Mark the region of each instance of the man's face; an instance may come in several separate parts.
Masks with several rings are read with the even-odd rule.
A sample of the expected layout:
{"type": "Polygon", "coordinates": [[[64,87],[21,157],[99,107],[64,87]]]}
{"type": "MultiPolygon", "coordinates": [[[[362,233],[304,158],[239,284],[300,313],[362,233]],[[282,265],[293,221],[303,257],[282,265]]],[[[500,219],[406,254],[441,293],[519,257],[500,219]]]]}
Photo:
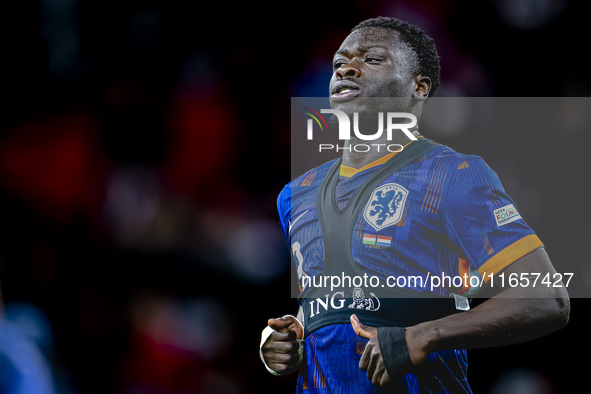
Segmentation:
{"type": "Polygon", "coordinates": [[[330,83],[330,96],[331,106],[347,113],[358,112],[371,112],[382,111],[386,108],[391,111],[398,110],[404,111],[410,104],[414,88],[412,69],[416,61],[413,52],[397,37],[398,33],[390,29],[380,28],[364,28],[353,32],[345,40],[333,58],[333,73],[330,83]],[[382,99],[375,98],[396,97],[401,99],[390,100],[384,104],[382,99]]]}

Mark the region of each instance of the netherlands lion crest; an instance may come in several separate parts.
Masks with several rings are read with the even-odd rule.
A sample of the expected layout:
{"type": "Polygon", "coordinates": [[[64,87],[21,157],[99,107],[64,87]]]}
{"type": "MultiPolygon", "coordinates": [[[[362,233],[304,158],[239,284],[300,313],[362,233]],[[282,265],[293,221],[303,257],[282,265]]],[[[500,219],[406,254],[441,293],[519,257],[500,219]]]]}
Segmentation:
{"type": "Polygon", "coordinates": [[[364,211],[363,215],[366,221],[377,231],[389,226],[393,225],[399,222],[402,218],[405,203],[409,192],[403,187],[394,183],[388,183],[376,188],[371,195],[368,203],[364,211]]]}
{"type": "Polygon", "coordinates": [[[375,295],[374,293],[370,293],[371,296],[375,298],[376,302],[371,298],[366,298],[364,294],[363,289],[356,287],[353,291],[353,303],[348,306],[348,308],[357,309],[362,309],[371,311],[375,311],[379,309],[380,305],[380,301],[375,295]]]}

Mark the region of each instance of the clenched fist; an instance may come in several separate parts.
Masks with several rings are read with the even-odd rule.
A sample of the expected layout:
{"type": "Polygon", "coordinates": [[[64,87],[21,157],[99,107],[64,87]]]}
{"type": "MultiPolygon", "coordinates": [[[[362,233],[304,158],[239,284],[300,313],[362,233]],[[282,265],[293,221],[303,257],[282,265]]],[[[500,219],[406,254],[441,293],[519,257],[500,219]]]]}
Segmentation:
{"type": "Polygon", "coordinates": [[[303,332],[301,324],[294,317],[289,316],[276,319],[269,319],[268,324],[274,331],[269,337],[262,347],[261,351],[267,366],[277,373],[283,375],[287,375],[293,373],[298,369],[299,353],[299,342],[303,337],[303,332]]]}

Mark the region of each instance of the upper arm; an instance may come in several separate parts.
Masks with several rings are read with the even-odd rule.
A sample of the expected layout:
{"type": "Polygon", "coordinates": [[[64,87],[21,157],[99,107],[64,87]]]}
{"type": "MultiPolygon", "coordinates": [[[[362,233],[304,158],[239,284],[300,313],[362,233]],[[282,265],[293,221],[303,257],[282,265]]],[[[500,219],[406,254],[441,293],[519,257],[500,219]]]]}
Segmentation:
{"type": "Polygon", "coordinates": [[[278,197],[277,202],[277,206],[280,223],[283,234],[289,246],[289,222],[291,214],[291,189],[289,184],[283,188],[278,197]]]}
{"type": "Polygon", "coordinates": [[[446,229],[452,243],[456,246],[461,257],[466,259],[486,282],[516,261],[522,258],[543,245],[532,229],[528,226],[519,213],[515,204],[505,191],[498,177],[481,158],[472,157],[465,161],[454,170],[450,181],[445,206],[446,229]]]}
{"type": "Polygon", "coordinates": [[[516,289],[514,291],[508,292],[503,291],[499,296],[509,296],[513,297],[517,296],[525,298],[548,298],[568,300],[568,295],[565,284],[562,280],[561,275],[557,273],[548,255],[543,247],[540,247],[509,265],[503,272],[505,279],[505,288],[500,290],[516,289]],[[509,282],[509,278],[516,279],[509,282]]]}

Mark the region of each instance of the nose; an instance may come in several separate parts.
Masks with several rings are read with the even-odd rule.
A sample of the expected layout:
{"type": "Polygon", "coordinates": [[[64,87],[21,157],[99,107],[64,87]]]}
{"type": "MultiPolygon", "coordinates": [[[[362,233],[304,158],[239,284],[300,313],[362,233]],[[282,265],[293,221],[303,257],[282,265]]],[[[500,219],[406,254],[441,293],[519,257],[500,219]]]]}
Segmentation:
{"type": "Polygon", "coordinates": [[[361,74],[361,72],[355,60],[352,61],[340,67],[336,72],[337,79],[342,79],[348,77],[353,77],[358,78],[361,74]]]}

